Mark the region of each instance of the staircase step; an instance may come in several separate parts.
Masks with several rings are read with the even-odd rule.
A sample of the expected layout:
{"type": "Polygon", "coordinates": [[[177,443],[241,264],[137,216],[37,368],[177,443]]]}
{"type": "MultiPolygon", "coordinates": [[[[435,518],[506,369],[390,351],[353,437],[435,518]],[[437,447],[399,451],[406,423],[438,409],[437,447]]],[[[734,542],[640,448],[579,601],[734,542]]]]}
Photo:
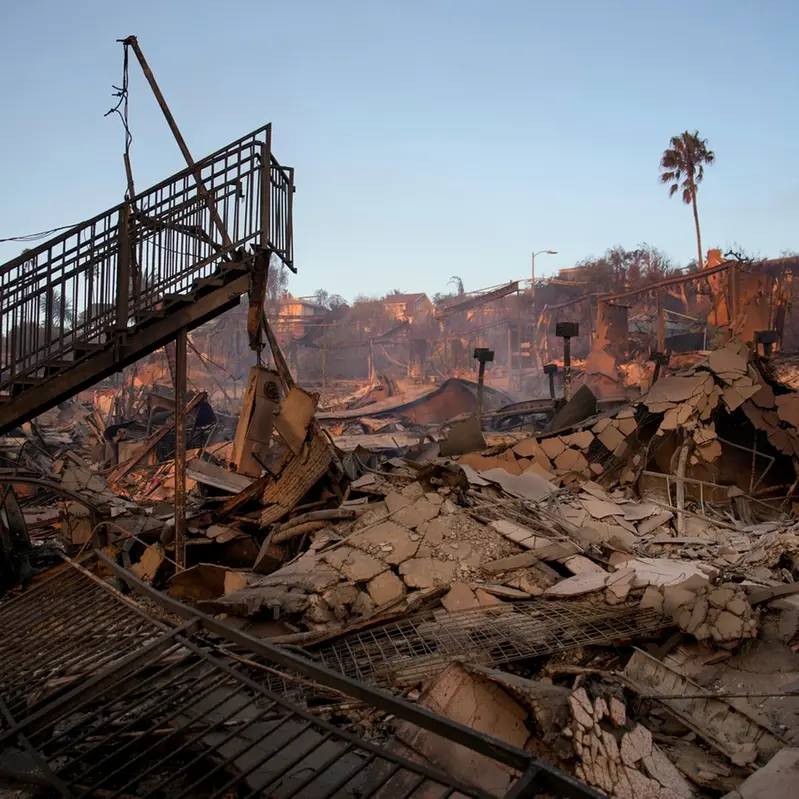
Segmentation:
{"type": "Polygon", "coordinates": [[[73,345],[73,351],[76,358],[79,358],[91,353],[100,351],[106,348],[106,344],[99,342],[77,341],[73,345]]]}
{"type": "Polygon", "coordinates": [[[15,397],[27,391],[35,388],[43,383],[46,378],[39,377],[25,377],[14,381],[9,385],[11,397],[15,397]]]}
{"type": "Polygon", "coordinates": [[[74,361],[65,359],[52,359],[43,363],[42,366],[45,372],[45,376],[48,377],[55,375],[74,365],[74,361]]]}
{"type": "Polygon", "coordinates": [[[225,280],[220,277],[205,277],[197,280],[193,285],[194,291],[207,287],[223,287],[225,284],[225,280]]]}
{"type": "Polygon", "coordinates": [[[134,317],[135,324],[138,326],[145,326],[157,320],[165,318],[167,316],[167,312],[163,310],[143,310],[136,313],[134,317]]]}
{"type": "Polygon", "coordinates": [[[186,293],[184,294],[168,294],[164,296],[163,300],[166,305],[178,305],[176,304],[184,305],[193,303],[196,299],[194,293],[186,293]]]}
{"type": "Polygon", "coordinates": [[[249,269],[247,263],[243,262],[230,262],[226,261],[219,264],[218,270],[223,273],[236,272],[240,273],[242,272],[246,273],[249,269]]]}

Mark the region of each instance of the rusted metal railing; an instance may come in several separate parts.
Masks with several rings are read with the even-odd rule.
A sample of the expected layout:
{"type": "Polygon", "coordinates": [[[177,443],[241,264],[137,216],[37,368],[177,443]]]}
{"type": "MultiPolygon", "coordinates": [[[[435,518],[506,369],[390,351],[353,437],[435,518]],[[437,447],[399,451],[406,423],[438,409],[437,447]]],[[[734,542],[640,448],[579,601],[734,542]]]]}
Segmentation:
{"type": "Polygon", "coordinates": [[[232,260],[243,247],[258,246],[268,249],[293,269],[292,234],[293,169],[281,166],[271,154],[271,129],[268,124],[198,162],[197,171],[231,241],[226,245],[213,221],[208,199],[199,192],[195,172],[188,168],[120,205],[18,256],[0,267],[0,393],[21,380],[49,377],[48,368],[60,369],[65,361],[78,360],[91,352],[92,346],[132,327],[167,296],[189,292],[197,280],[211,276],[224,260],[232,260]]]}

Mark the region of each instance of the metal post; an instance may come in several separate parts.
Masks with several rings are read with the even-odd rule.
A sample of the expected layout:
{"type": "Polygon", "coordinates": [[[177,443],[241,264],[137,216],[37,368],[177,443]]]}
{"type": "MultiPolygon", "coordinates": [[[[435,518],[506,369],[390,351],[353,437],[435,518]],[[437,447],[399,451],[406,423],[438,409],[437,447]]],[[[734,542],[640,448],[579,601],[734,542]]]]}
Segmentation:
{"type": "Polygon", "coordinates": [[[139,63],[181,151],[188,166],[192,169],[197,185],[198,191],[206,202],[210,215],[222,238],[225,248],[230,248],[232,244],[222,220],[217,210],[215,202],[203,183],[200,169],[197,168],[195,163],[153,74],[147,62],[135,36],[130,36],[123,40],[119,40],[126,46],[132,47],[139,63]]]}
{"type": "Polygon", "coordinates": [[[564,399],[568,402],[571,398],[571,372],[570,349],[571,337],[564,337],[564,399]]]}
{"type": "Polygon", "coordinates": [[[521,297],[521,291],[517,289],[516,299],[517,305],[517,348],[518,352],[517,369],[517,389],[521,392],[523,387],[522,366],[523,361],[522,356],[522,334],[521,311],[521,306],[522,302],[521,297]]]}
{"type": "Polygon", "coordinates": [[[572,322],[557,322],[555,332],[556,336],[563,338],[564,356],[564,399],[568,402],[571,398],[571,357],[570,344],[571,338],[579,336],[579,324],[572,322]]]}
{"type": "Polygon", "coordinates": [[[368,364],[369,374],[368,376],[370,384],[373,383],[375,375],[374,366],[374,358],[373,341],[373,337],[370,337],[369,344],[369,359],[368,364]]]}
{"type": "Polygon", "coordinates": [[[553,402],[556,398],[555,393],[555,388],[554,379],[557,372],[557,364],[548,364],[543,367],[544,372],[548,377],[550,398],[553,402]]]}
{"type": "Polygon", "coordinates": [[[665,352],[665,312],[663,300],[663,290],[660,288],[657,292],[657,351],[662,353],[665,352]]]}
{"type": "Polygon", "coordinates": [[[482,428],[483,404],[484,389],[485,361],[481,360],[479,363],[477,397],[477,420],[481,430],[482,428]]]}
{"type": "Polygon", "coordinates": [[[117,313],[116,326],[118,330],[123,331],[128,327],[129,305],[130,277],[131,250],[130,243],[130,203],[125,201],[120,212],[119,252],[117,265],[116,296],[116,303],[117,313]]]}
{"type": "Polygon", "coordinates": [[[185,551],[186,531],[186,423],[187,336],[186,327],[179,329],[176,345],[176,363],[174,389],[175,397],[175,428],[176,440],[175,463],[175,534],[174,538],[175,548],[175,562],[181,571],[186,565],[185,551]]]}
{"type": "Polygon", "coordinates": [[[513,348],[512,323],[509,318],[508,323],[507,338],[508,360],[508,389],[511,390],[513,381],[513,348]]]}
{"type": "Polygon", "coordinates": [[[271,222],[271,123],[266,130],[266,140],[261,146],[261,220],[260,247],[265,250],[268,248],[271,222]]]}
{"type": "Polygon", "coordinates": [[[494,351],[486,348],[475,348],[473,357],[479,361],[478,377],[477,400],[477,418],[479,427],[482,431],[483,402],[485,367],[486,363],[494,361],[494,351]]]}
{"type": "Polygon", "coordinates": [[[731,264],[728,271],[728,282],[730,302],[730,315],[729,323],[732,328],[737,320],[738,315],[740,311],[739,280],[739,270],[737,264],[731,264]]]}
{"type": "Polygon", "coordinates": [[[663,366],[664,366],[669,362],[669,358],[666,353],[655,351],[650,354],[650,359],[655,364],[652,381],[652,386],[658,381],[663,366]]]}
{"type": "Polygon", "coordinates": [[[326,386],[327,382],[327,328],[326,324],[323,328],[323,336],[322,359],[322,387],[326,386]]]}

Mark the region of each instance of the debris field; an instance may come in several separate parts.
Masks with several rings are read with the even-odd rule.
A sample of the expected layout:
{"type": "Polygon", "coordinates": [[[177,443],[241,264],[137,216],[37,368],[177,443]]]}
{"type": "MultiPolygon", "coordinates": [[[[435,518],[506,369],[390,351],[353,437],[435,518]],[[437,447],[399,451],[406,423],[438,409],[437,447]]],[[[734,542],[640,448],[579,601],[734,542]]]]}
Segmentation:
{"type": "MultiPolygon", "coordinates": [[[[598,413],[581,389],[560,411],[569,423],[549,432],[504,434],[498,442],[465,448],[456,423],[440,439],[394,448],[339,450],[325,431],[317,397],[263,367],[252,367],[251,385],[273,381],[275,392],[249,392],[236,429],[204,430],[187,456],[187,568],[176,567],[172,457],[158,454],[171,422],[148,432],[132,423],[123,453],[106,460],[101,411],[73,400],[0,440],[7,463],[3,521],[3,613],[21,607],[73,570],[113,593],[95,602],[125,602],[169,634],[197,614],[235,637],[208,650],[224,664],[244,663],[261,689],[327,725],[436,771],[482,795],[509,796],[524,770],[335,688],[325,677],[337,673],[361,686],[390,691],[403,706],[417,706],[539,759],[594,796],[751,797],[796,773],[799,702],[799,534],[791,497],[797,481],[799,394],[776,378],[769,362],[735,340],[661,379],[639,400],[598,413]],[[323,675],[309,681],[290,668],[277,668],[267,652],[302,653],[323,675]]],[[[106,636],[96,664],[50,663],[43,683],[35,657],[16,658],[3,684],[4,703],[19,680],[33,680],[14,701],[13,719],[25,718],[77,685],[96,703],[89,683],[122,659],[138,624],[128,622],[118,643],[106,636]]],[[[93,615],[92,602],[66,598],[76,632],[93,615]]],[[[165,725],[183,740],[197,718],[186,710],[165,725]]],[[[249,782],[239,756],[225,767],[229,778],[249,782]]],[[[20,777],[13,746],[0,767],[20,777]]],[[[210,728],[189,750],[213,750],[210,728]]],[[[122,676],[120,687],[134,695],[134,678],[122,676]]],[[[49,770],[61,766],[40,748],[49,770]]],[[[7,659],[15,638],[3,635],[7,659]]],[[[61,722],[79,725],[75,711],[61,722]]]]}

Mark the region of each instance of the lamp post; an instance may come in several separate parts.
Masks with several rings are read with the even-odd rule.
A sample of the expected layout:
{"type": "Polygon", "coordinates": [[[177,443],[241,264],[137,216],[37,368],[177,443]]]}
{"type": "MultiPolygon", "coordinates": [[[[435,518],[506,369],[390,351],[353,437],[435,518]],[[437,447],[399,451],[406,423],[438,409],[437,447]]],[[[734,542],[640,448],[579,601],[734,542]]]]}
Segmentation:
{"type": "MultiPolygon", "coordinates": [[[[544,254],[554,255],[558,252],[550,249],[543,249],[532,253],[531,260],[531,323],[535,326],[535,312],[536,308],[535,299],[535,259],[537,255],[544,254]]],[[[542,363],[536,347],[530,353],[535,352],[538,366],[541,367],[542,363]]],[[[536,334],[531,335],[531,346],[536,334]]],[[[520,367],[520,376],[521,374],[521,365],[520,367]]]]}
{"type": "Polygon", "coordinates": [[[554,255],[558,253],[550,249],[545,249],[540,251],[532,253],[531,264],[531,286],[534,294],[534,283],[536,278],[535,269],[535,259],[537,255],[544,254],[554,255]]]}

